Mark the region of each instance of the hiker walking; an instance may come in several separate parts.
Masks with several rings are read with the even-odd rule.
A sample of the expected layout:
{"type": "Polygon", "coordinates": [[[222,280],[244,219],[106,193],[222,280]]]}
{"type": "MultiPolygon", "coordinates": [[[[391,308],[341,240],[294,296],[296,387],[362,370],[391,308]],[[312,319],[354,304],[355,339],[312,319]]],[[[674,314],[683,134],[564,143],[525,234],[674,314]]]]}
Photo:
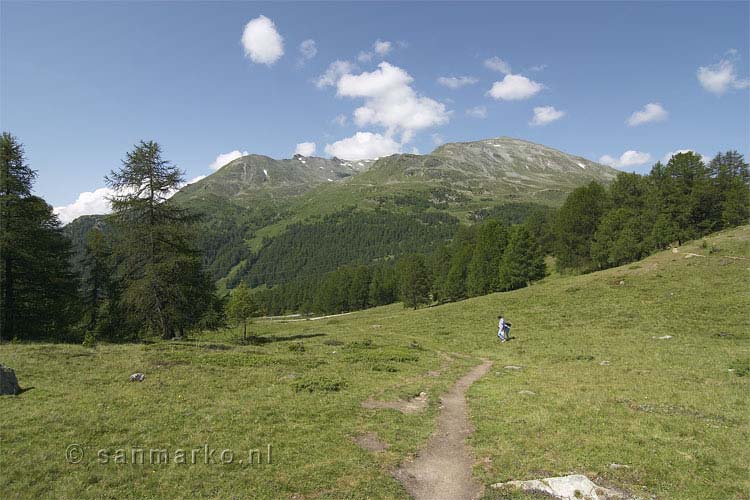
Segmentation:
{"type": "Polygon", "coordinates": [[[509,339],[509,333],[511,325],[510,323],[505,321],[502,312],[498,317],[499,322],[498,329],[498,336],[502,343],[509,339]]]}

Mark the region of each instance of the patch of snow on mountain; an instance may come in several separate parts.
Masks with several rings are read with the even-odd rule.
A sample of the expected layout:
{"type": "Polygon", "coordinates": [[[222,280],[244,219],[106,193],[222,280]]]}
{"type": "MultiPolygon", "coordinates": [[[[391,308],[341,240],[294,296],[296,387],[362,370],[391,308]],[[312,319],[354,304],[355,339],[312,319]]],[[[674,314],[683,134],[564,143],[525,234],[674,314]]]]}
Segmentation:
{"type": "Polygon", "coordinates": [[[583,164],[579,162],[580,163],[577,163],[579,167],[583,168],[584,169],[587,167],[583,164]]]}

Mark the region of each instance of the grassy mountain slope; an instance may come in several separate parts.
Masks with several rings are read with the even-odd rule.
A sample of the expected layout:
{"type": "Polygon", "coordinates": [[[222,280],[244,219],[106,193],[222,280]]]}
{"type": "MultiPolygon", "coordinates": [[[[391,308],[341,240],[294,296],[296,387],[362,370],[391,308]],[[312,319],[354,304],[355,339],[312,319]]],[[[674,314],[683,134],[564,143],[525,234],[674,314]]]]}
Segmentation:
{"type": "MultiPolygon", "coordinates": [[[[238,331],[205,334],[195,341],[95,347],[45,344],[0,344],[0,360],[15,369],[22,386],[34,388],[16,397],[4,397],[0,489],[9,497],[119,497],[388,498],[408,498],[390,471],[418,449],[433,432],[441,394],[482,356],[495,362],[492,371],[469,390],[468,404],[475,431],[470,440],[476,459],[474,474],[486,485],[511,479],[532,479],[576,472],[647,499],[749,498],[750,340],[747,321],[750,227],[744,226],[684,245],[677,253],[663,252],[633,264],[583,276],[552,276],[528,288],[415,311],[394,305],[316,321],[258,321],[250,329],[260,336],[255,345],[240,345],[238,331]],[[201,453],[195,465],[122,465],[97,463],[96,450],[144,448],[202,448],[206,444],[217,451],[214,463],[205,464],[201,453]],[[430,401],[425,412],[405,416],[397,411],[363,409],[360,403],[371,396],[384,400],[411,396],[426,391],[430,401]],[[271,465],[218,464],[218,452],[226,447],[244,458],[248,449],[265,449],[270,442],[274,451],[271,465]],[[513,324],[513,341],[500,345],[495,338],[496,316],[501,309],[513,324]],[[359,448],[352,439],[371,431],[388,445],[387,451],[372,453],[359,448]],[[86,454],[81,464],[67,464],[63,454],[70,443],[80,443],[86,454]],[[137,370],[147,374],[144,383],[128,383],[126,377],[137,370]]],[[[487,489],[486,498],[534,498],[487,489]]]]}

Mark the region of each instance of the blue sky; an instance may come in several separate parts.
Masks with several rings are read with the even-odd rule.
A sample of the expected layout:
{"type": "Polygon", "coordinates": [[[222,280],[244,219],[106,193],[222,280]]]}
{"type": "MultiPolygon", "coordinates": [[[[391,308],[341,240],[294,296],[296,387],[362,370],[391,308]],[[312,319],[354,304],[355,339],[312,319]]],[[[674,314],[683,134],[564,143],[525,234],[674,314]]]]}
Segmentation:
{"type": "MultiPolygon", "coordinates": [[[[315,156],[374,155],[399,151],[428,153],[440,142],[476,140],[506,135],[525,139],[643,173],[667,153],[688,148],[709,156],[728,148],[750,153],[750,94],[748,87],[750,47],[750,3],[634,3],[246,3],[196,2],[1,3],[2,52],[0,122],[24,143],[30,165],[40,172],[35,191],[57,207],[71,205],[61,213],[64,219],[102,209],[104,177],[141,138],[159,141],[166,157],[185,170],[188,179],[211,173],[219,155],[245,151],[280,158],[292,156],[300,143],[315,143],[315,156]],[[327,82],[320,80],[334,61],[341,61],[327,82]]],[[[300,150],[310,154],[310,144],[300,150]]]]}

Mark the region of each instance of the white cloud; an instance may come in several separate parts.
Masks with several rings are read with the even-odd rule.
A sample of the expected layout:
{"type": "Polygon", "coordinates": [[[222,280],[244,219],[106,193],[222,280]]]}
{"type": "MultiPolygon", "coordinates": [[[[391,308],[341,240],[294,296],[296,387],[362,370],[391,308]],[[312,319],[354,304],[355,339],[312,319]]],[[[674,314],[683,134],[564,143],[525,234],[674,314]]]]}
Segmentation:
{"type": "Polygon", "coordinates": [[[376,53],[382,57],[388,54],[392,49],[392,43],[389,41],[383,41],[379,39],[373,44],[373,48],[376,53]]]}
{"type": "Polygon", "coordinates": [[[356,69],[356,65],[348,61],[342,60],[336,60],[330,63],[325,73],[316,79],[315,83],[318,88],[322,88],[336,85],[337,81],[344,75],[350,73],[356,69]]]}
{"type": "MultiPolygon", "coordinates": [[[[103,215],[111,213],[111,207],[109,199],[117,193],[113,190],[107,187],[103,187],[90,192],[81,192],[73,203],[67,205],[56,207],[53,210],[58,216],[62,224],[67,224],[79,217],[85,215],[103,215]]],[[[199,175],[182,184],[181,187],[197,182],[205,178],[205,175],[199,175]]],[[[168,198],[174,195],[179,189],[171,191],[167,195],[168,198]]]]}
{"type": "Polygon", "coordinates": [[[208,166],[213,170],[217,170],[234,160],[241,157],[250,154],[246,151],[233,150],[233,151],[227,153],[219,154],[213,162],[208,166]]]}
{"type": "Polygon", "coordinates": [[[612,156],[606,155],[600,157],[599,162],[606,165],[616,168],[633,167],[643,165],[651,160],[651,154],[632,150],[628,150],[622,154],[619,158],[613,158],[612,156]]]}
{"type": "Polygon", "coordinates": [[[483,106],[475,106],[477,107],[468,108],[466,111],[466,115],[476,118],[483,119],[487,118],[487,108],[483,106]]]}
{"type": "Polygon", "coordinates": [[[728,57],[722,59],[716,64],[704,67],[700,67],[697,71],[697,77],[702,87],[708,91],[720,96],[731,89],[741,89],[750,88],[750,79],[741,79],[737,76],[734,62],[737,56],[737,49],[730,49],[727,54],[728,57]]]}
{"type": "Polygon", "coordinates": [[[660,103],[648,103],[640,110],[633,113],[628,119],[626,123],[631,127],[640,125],[645,123],[663,121],[668,118],[668,113],[660,103]]]}
{"type": "Polygon", "coordinates": [[[507,74],[503,80],[495,82],[492,87],[488,92],[490,96],[498,100],[521,100],[529,98],[541,91],[544,87],[543,85],[533,81],[528,78],[521,75],[507,74]]]}
{"type": "Polygon", "coordinates": [[[244,29],[241,40],[246,56],[250,58],[253,63],[271,65],[278,61],[284,53],[283,44],[283,38],[278,32],[273,22],[265,16],[261,15],[247,23],[244,29]]]}
{"type": "Polygon", "coordinates": [[[534,115],[530,125],[535,126],[543,126],[560,119],[566,114],[564,111],[558,110],[552,106],[542,106],[533,108],[534,115]]]}
{"type": "Polygon", "coordinates": [[[371,61],[373,57],[373,53],[371,52],[360,51],[357,57],[358,61],[362,63],[367,63],[371,61]]]}
{"type": "Polygon", "coordinates": [[[333,119],[333,123],[334,123],[342,127],[346,126],[348,122],[348,120],[347,116],[343,114],[339,114],[333,119]]]}
{"type": "Polygon", "coordinates": [[[296,145],[295,153],[304,156],[311,156],[315,153],[316,147],[316,142],[303,142],[296,145]]]}
{"type": "Polygon", "coordinates": [[[484,61],[484,66],[491,70],[500,72],[506,75],[511,73],[511,66],[505,61],[496,56],[484,61]]]}
{"type": "Polygon", "coordinates": [[[354,110],[354,119],[358,126],[377,125],[386,128],[386,134],[389,138],[398,133],[402,133],[401,142],[409,142],[415,132],[422,129],[447,123],[450,115],[444,104],[430,98],[419,95],[410,85],[413,79],[406,71],[383,61],[373,72],[364,72],[358,75],[346,74],[339,79],[337,86],[337,94],[341,96],[366,99],[364,105],[354,110]]]}
{"type": "Polygon", "coordinates": [[[327,154],[340,158],[350,160],[373,159],[401,152],[401,145],[390,137],[384,136],[380,134],[368,132],[358,132],[352,136],[324,146],[327,154]]]}
{"type": "Polygon", "coordinates": [[[461,87],[474,84],[478,82],[478,79],[470,76],[452,76],[450,77],[439,77],[437,80],[438,84],[453,89],[457,89],[461,87]]]}
{"type": "Polygon", "coordinates": [[[309,60],[315,57],[317,53],[317,49],[316,42],[312,39],[307,39],[301,43],[299,47],[299,51],[301,56],[304,60],[309,60]]]}
{"type": "Polygon", "coordinates": [[[83,192],[79,194],[75,202],[68,205],[53,208],[55,215],[56,213],[62,223],[66,224],[83,215],[106,214],[111,211],[110,204],[108,198],[114,195],[114,191],[109,188],[103,187],[90,192],[83,192]]]}

